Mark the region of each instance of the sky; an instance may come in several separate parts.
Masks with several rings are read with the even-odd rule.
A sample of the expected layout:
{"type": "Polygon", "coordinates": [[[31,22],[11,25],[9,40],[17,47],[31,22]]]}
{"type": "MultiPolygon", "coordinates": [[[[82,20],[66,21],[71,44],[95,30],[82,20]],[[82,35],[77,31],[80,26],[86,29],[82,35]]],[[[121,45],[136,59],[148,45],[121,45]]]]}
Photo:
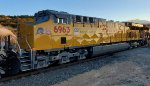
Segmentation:
{"type": "Polygon", "coordinates": [[[150,21],[150,0],[1,0],[0,3],[0,15],[35,15],[33,14],[39,11],[44,10],[50,9],[49,10],[63,11],[67,12],[71,14],[75,14],[80,15],[89,16],[103,18],[108,20],[123,21],[131,20],[135,19],[148,20],[150,21]]]}

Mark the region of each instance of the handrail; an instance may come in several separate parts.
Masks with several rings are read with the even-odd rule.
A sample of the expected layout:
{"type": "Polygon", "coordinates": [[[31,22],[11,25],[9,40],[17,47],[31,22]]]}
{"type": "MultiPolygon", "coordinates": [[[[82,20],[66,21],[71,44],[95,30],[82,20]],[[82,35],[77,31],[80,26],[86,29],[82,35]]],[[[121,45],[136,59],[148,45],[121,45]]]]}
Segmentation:
{"type": "MultiPolygon", "coordinates": [[[[21,48],[17,40],[16,41],[17,45],[19,49],[19,55],[21,55],[22,51],[21,52],[21,48]]],[[[11,38],[14,40],[15,40],[13,37],[11,38]]]]}
{"type": "Polygon", "coordinates": [[[27,35],[26,38],[26,42],[31,51],[32,51],[32,49],[27,39],[27,35]]]}
{"type": "MultiPolygon", "coordinates": [[[[33,54],[32,53],[33,51],[28,41],[27,36],[26,37],[26,42],[29,48],[30,48],[31,55],[31,59],[33,62],[33,54]]],[[[34,68],[34,65],[31,66],[34,68]]]]}

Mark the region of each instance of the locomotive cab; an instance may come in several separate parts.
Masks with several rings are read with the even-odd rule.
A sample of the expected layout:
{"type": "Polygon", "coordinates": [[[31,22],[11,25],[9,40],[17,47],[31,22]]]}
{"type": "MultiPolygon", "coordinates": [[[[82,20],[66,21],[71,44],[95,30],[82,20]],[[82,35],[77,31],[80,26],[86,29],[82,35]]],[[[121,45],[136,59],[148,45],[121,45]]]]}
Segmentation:
{"type": "MultiPolygon", "coordinates": [[[[61,12],[49,10],[45,10],[43,11],[39,11],[39,12],[35,14],[35,23],[22,23],[19,25],[18,36],[19,43],[21,47],[22,53],[20,57],[21,66],[21,70],[24,71],[46,67],[51,64],[52,61],[57,61],[61,58],[57,54],[61,52],[66,48],[73,46],[72,41],[73,36],[72,33],[73,33],[72,26],[72,16],[69,14],[65,12],[61,12]]],[[[65,53],[66,56],[69,53],[65,53]]]]}

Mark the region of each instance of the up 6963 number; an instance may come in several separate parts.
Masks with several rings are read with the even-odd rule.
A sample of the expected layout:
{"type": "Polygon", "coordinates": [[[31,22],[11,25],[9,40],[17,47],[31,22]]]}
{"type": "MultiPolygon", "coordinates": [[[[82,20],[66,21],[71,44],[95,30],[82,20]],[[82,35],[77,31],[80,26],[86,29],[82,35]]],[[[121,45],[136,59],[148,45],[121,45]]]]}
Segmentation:
{"type": "Polygon", "coordinates": [[[55,26],[54,28],[54,32],[57,33],[70,33],[70,28],[65,26],[55,26]]]}

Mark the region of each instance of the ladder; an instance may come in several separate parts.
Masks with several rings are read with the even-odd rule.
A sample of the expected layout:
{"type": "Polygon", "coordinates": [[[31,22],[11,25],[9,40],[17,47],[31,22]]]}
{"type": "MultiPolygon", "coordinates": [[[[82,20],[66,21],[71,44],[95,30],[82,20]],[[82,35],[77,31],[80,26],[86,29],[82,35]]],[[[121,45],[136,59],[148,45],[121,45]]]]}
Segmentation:
{"type": "Polygon", "coordinates": [[[30,51],[27,51],[21,50],[20,58],[21,66],[21,71],[28,71],[29,70],[34,69],[34,65],[33,62],[34,64],[33,57],[33,51],[27,39],[27,36],[26,38],[26,42],[28,46],[30,51]]]}
{"type": "Polygon", "coordinates": [[[27,71],[32,69],[32,62],[30,52],[29,52],[22,50],[22,52],[20,56],[21,70],[22,71],[27,71]]]}

